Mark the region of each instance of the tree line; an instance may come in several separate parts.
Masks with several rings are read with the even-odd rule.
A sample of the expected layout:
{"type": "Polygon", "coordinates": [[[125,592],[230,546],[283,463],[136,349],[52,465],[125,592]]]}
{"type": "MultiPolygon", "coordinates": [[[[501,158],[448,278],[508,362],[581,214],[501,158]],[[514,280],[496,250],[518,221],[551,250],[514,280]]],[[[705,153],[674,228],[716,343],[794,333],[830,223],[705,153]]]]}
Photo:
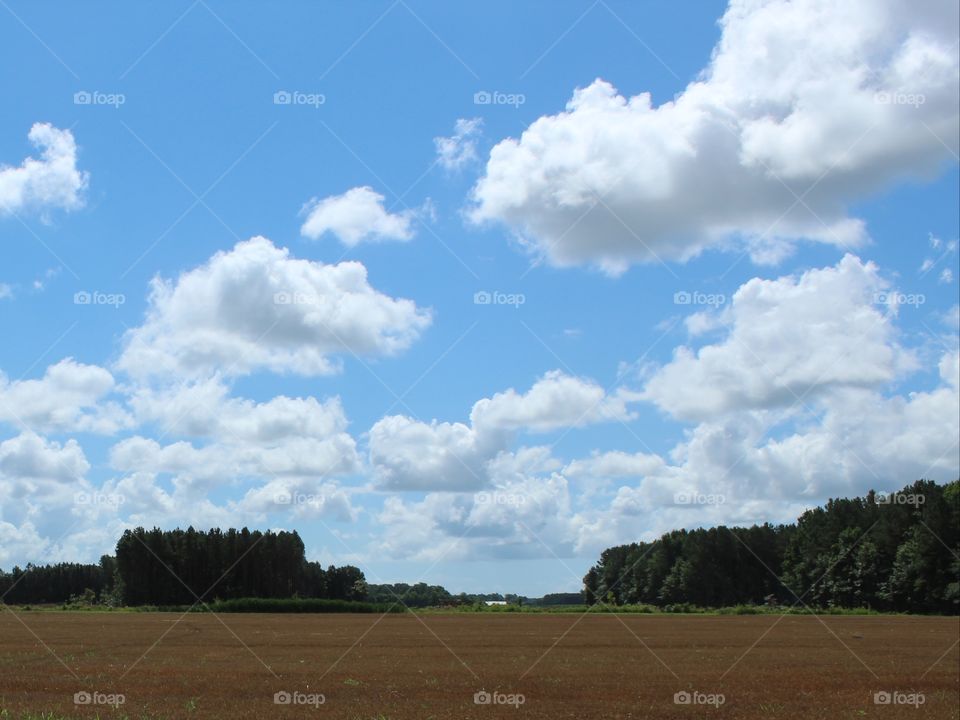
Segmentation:
{"type": "Polygon", "coordinates": [[[882,495],[871,491],[864,497],[830,500],[826,505],[804,512],[795,524],[670,531],[651,543],[642,542],[608,548],[583,579],[587,604],[646,604],[658,606],[686,604],[704,607],[723,607],[762,603],[817,608],[867,608],[885,611],[957,614],[960,606],[960,480],[943,485],[921,480],[897,493],[882,495]]]}
{"type": "Polygon", "coordinates": [[[238,529],[198,531],[193,528],[164,531],[157,528],[148,531],[141,527],[125,531],[117,544],[115,556],[103,556],[99,565],[68,563],[46,566],[15,567],[11,573],[0,572],[0,598],[7,603],[27,604],[81,602],[131,606],[150,605],[167,606],[243,598],[316,598],[336,600],[364,600],[368,594],[364,574],[354,566],[323,568],[319,563],[306,561],[303,541],[296,532],[266,532],[238,529]]]}

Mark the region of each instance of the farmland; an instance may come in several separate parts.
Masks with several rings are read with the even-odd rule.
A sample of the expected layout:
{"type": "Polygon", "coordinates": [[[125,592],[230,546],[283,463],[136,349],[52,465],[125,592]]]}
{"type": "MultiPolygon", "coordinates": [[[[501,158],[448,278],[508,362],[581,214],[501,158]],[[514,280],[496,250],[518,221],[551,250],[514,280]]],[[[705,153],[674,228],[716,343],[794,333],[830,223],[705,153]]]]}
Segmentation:
{"type": "Polygon", "coordinates": [[[6,611],[0,612],[0,706],[3,718],[129,718],[133,719],[319,717],[349,720],[454,720],[507,717],[604,719],[609,718],[958,718],[958,618],[902,616],[787,616],[500,614],[363,615],[112,613],[6,611]],[[88,692],[93,704],[75,705],[74,694],[88,692]],[[122,695],[124,702],[116,708],[98,703],[122,695]]]}

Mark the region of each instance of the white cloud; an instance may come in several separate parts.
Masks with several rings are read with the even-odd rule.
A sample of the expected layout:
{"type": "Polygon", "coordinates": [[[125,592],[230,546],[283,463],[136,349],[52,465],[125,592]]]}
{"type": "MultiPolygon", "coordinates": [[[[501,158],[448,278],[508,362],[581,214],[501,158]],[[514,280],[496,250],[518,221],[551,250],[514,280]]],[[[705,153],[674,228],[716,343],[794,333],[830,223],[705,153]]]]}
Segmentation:
{"type": "Polygon", "coordinates": [[[938,282],[942,284],[948,284],[952,283],[953,279],[953,274],[952,270],[948,268],[944,268],[941,272],[938,278],[938,282]]]}
{"type": "Polygon", "coordinates": [[[333,397],[322,402],[313,397],[295,398],[279,395],[260,403],[243,398],[228,397],[230,389],[218,376],[196,382],[184,382],[160,388],[140,387],[132,389],[129,401],[139,421],[158,423],[164,435],[209,437],[255,443],[274,442],[290,437],[327,437],[346,430],[348,422],[339,397],[333,397]]]}
{"type": "Polygon", "coordinates": [[[603,453],[595,452],[589,458],[575,460],[569,463],[564,469],[564,475],[573,478],[610,478],[641,477],[654,474],[662,470],[665,466],[664,460],[655,454],[639,453],[629,453],[621,451],[611,451],[603,453]]]}
{"type": "Polygon", "coordinates": [[[0,568],[6,568],[8,563],[16,563],[21,562],[21,558],[27,557],[31,558],[42,557],[45,548],[49,542],[47,538],[41,536],[33,524],[28,522],[18,526],[0,519],[0,568]]]}
{"type": "Polygon", "coordinates": [[[22,210],[57,208],[72,210],[82,207],[84,201],[82,195],[88,184],[89,174],[77,169],[77,146],[70,130],[60,130],[47,123],[36,123],[31,127],[28,137],[30,141],[40,151],[40,158],[27,157],[17,168],[0,164],[0,215],[16,213],[22,210]]]}
{"type": "Polygon", "coordinates": [[[81,448],[77,442],[71,439],[64,444],[49,441],[31,432],[26,432],[0,443],[0,474],[6,479],[25,482],[24,487],[29,487],[31,483],[68,483],[82,478],[90,467],[81,448]]]}
{"type": "Polygon", "coordinates": [[[248,512],[262,514],[275,513],[282,508],[290,511],[294,519],[301,521],[329,518],[342,522],[354,522],[358,516],[358,511],[353,507],[348,493],[336,484],[312,478],[277,478],[262,486],[248,491],[236,506],[248,512]]]}
{"type": "Polygon", "coordinates": [[[384,208],[384,196],[367,186],[351,188],[345,194],[319,199],[313,199],[305,205],[302,211],[307,217],[301,228],[301,236],[316,240],[328,232],[334,234],[342,244],[352,248],[362,242],[390,240],[408,241],[415,235],[412,226],[416,216],[414,210],[406,210],[392,214],[384,208]]]}
{"type": "Polygon", "coordinates": [[[847,254],[835,267],[811,270],[798,277],[784,277],[774,280],[752,279],[734,294],[730,308],[720,311],[718,321],[727,332],[724,340],[695,349],[678,347],[671,362],[656,371],[647,382],[642,395],[672,416],[685,419],[703,419],[731,411],[789,406],[812,402],[817,395],[843,387],[877,387],[888,383],[915,364],[912,354],[898,346],[892,315],[881,309],[887,286],[874,265],[847,254]]]}
{"type": "MultiPolygon", "coordinates": [[[[219,377],[159,388],[135,388],[129,401],[140,423],[155,425],[161,437],[182,438],[164,445],[151,437],[134,436],[112,446],[110,453],[111,467],[127,474],[117,492],[126,493],[121,485],[129,485],[146,502],[155,499],[175,517],[188,504],[207,501],[212,490],[229,486],[245,488],[241,497],[222,506],[209,506],[212,512],[227,513],[227,523],[236,524],[236,515],[262,522],[268,513],[282,513],[303,520],[326,518],[349,522],[358,517],[347,492],[337,484],[337,478],[359,472],[362,465],[340,399],[292,398],[280,395],[263,402],[229,396],[229,388],[219,377]],[[157,476],[170,476],[173,492],[169,494],[157,485],[157,476]]],[[[138,508],[137,512],[149,513],[149,507],[138,508]]]]}
{"type": "Polygon", "coordinates": [[[550,371],[538,380],[526,393],[521,394],[512,389],[475,402],[470,415],[470,424],[441,422],[426,423],[404,416],[388,416],[377,422],[369,432],[370,460],[382,488],[394,490],[460,490],[483,487],[489,482],[488,463],[508,447],[516,431],[542,432],[603,422],[632,419],[627,403],[636,399],[636,395],[621,389],[611,394],[592,381],[566,375],[559,371],[550,371]]]}
{"type": "Polygon", "coordinates": [[[461,118],[456,121],[453,135],[449,137],[435,137],[434,141],[438,163],[448,171],[457,171],[478,160],[476,137],[480,134],[483,122],[480,118],[467,119],[461,118]]]}
{"type": "Polygon", "coordinates": [[[369,285],[365,266],[355,261],[332,265],[291,258],[288,250],[279,248],[263,237],[238,243],[232,250],[217,253],[206,264],[181,274],[175,282],[154,278],[145,323],[127,333],[118,366],[134,376],[165,375],[200,378],[214,374],[241,375],[259,369],[308,375],[335,373],[341,368],[337,355],[353,353],[364,355],[393,355],[408,348],[431,322],[430,314],[408,300],[390,298],[369,285]]]}
{"type": "Polygon", "coordinates": [[[256,445],[226,441],[198,447],[184,440],[161,446],[155,439],[137,436],[123,440],[111,449],[110,460],[112,468],[126,472],[142,471],[154,473],[168,473],[176,476],[175,484],[208,488],[226,484],[234,484],[245,478],[258,477],[274,477],[283,475],[325,477],[339,475],[357,470],[353,439],[340,433],[329,438],[289,437],[275,443],[256,445]]]}
{"type": "Polygon", "coordinates": [[[7,299],[12,299],[14,296],[13,292],[13,288],[8,284],[0,283],[0,300],[7,299]]]}
{"type": "Polygon", "coordinates": [[[377,519],[384,531],[372,550],[375,555],[428,561],[455,560],[571,557],[577,543],[579,518],[571,511],[571,500],[566,479],[555,471],[557,465],[546,448],[523,448],[515,453],[500,453],[489,465],[490,485],[488,490],[472,494],[452,493],[429,493],[420,501],[406,501],[396,496],[388,497],[377,519]]]}
{"type": "Polygon", "coordinates": [[[82,364],[69,357],[49,367],[41,379],[11,381],[0,371],[0,421],[7,422],[19,427],[45,432],[78,432],[83,431],[111,434],[132,424],[132,420],[118,403],[103,400],[114,390],[114,379],[110,372],[98,366],[82,364]]]}
{"type": "Polygon", "coordinates": [[[648,92],[627,99],[602,79],[575,92],[564,113],[539,118],[518,139],[504,140],[492,149],[485,173],[473,190],[472,220],[505,222],[534,251],[556,266],[595,265],[612,274],[624,271],[631,263],[687,259],[710,247],[746,246],[756,262],[778,262],[800,238],[851,248],[867,240],[863,222],[846,216],[846,206],[857,198],[902,176],[930,176],[957,151],[960,121],[957,105],[958,47],[955,41],[958,12],[955,2],[931,5],[920,12],[908,0],[852,0],[842,3],[831,0],[733,0],[721,22],[722,35],[707,69],[673,100],[655,107],[648,92]]]}
{"type": "Polygon", "coordinates": [[[433,422],[427,423],[403,416],[387,416],[376,422],[369,432],[369,459],[380,485],[385,490],[419,490],[438,489],[459,490],[483,487],[486,482],[484,466],[496,453],[505,447],[507,440],[501,435],[482,434],[462,423],[433,422]]]}
{"type": "Polygon", "coordinates": [[[489,427],[508,430],[527,429],[536,432],[545,432],[566,427],[580,427],[598,422],[630,420],[632,416],[627,407],[627,403],[639,399],[637,395],[620,388],[612,395],[595,382],[567,375],[557,369],[547,373],[535,383],[527,393],[521,395],[512,389],[496,394],[491,398],[478,401],[471,411],[471,422],[476,427],[489,427]]]}
{"type": "Polygon", "coordinates": [[[75,493],[85,488],[85,476],[91,467],[80,445],[73,439],[61,444],[28,431],[0,442],[0,522],[7,522],[22,529],[26,522],[42,533],[61,533],[64,529],[62,522],[64,510],[68,511],[74,502],[75,493]]]}

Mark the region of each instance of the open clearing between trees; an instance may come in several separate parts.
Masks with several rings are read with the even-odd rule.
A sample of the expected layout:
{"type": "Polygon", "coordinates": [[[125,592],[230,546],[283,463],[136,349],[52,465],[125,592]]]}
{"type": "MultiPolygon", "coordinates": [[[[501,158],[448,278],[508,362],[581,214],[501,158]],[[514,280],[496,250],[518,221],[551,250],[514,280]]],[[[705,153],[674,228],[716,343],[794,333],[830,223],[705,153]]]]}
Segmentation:
{"type": "Polygon", "coordinates": [[[478,718],[824,718],[959,718],[960,714],[958,618],[891,616],[729,616],[488,614],[322,615],[26,612],[0,611],[0,717],[13,719],[46,717],[109,718],[341,718],[349,720],[460,720],[478,718]],[[125,702],[115,709],[102,703],[121,694],[125,702]],[[74,695],[87,692],[90,705],[75,705],[74,695]]]}

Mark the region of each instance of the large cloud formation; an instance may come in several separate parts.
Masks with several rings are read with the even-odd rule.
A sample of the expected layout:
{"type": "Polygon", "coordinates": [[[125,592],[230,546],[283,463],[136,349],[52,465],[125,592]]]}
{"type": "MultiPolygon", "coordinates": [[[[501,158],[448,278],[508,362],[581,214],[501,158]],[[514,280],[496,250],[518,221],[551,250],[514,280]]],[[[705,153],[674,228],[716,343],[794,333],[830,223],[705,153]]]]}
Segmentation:
{"type": "Polygon", "coordinates": [[[131,424],[131,419],[118,403],[104,399],[115,389],[115,381],[110,372],[98,366],[79,363],[71,358],[67,358],[47,368],[43,378],[9,381],[4,373],[0,370],[0,422],[8,422],[17,426],[45,432],[67,432],[86,431],[110,434],[131,424]]]}
{"type": "Polygon", "coordinates": [[[713,246],[746,246],[756,262],[776,262],[801,238],[851,248],[867,239],[864,223],[845,214],[848,202],[903,175],[929,175],[958,152],[960,120],[956,99],[958,87],[957,3],[927,3],[920,7],[905,0],[733,0],[721,21],[722,35],[708,67],[673,100],[655,107],[649,92],[626,98],[603,79],[575,92],[564,113],[539,118],[519,138],[502,140],[491,152],[485,173],[473,190],[472,220],[504,222],[535,253],[556,266],[593,265],[615,275],[634,263],[687,259],[713,246]]]}
{"type": "Polygon", "coordinates": [[[409,300],[392,298],[375,290],[368,282],[366,268],[356,261],[332,265],[292,258],[286,249],[276,247],[266,238],[256,237],[215,255],[206,264],[181,274],[175,282],[154,278],[146,322],[128,333],[119,367],[135,376],[169,374],[181,377],[208,376],[217,371],[226,376],[240,375],[260,369],[309,375],[335,373],[340,367],[339,354],[391,355],[406,349],[431,322],[430,314],[409,300]]]}
{"type": "Polygon", "coordinates": [[[432,421],[428,423],[402,415],[384,417],[371,428],[369,435],[370,460],[381,487],[392,490],[438,490],[457,491],[483,487],[490,482],[489,464],[500,453],[506,451],[517,431],[546,432],[563,428],[583,427],[594,423],[629,420],[633,416],[627,406],[637,395],[622,389],[610,393],[593,381],[567,375],[555,369],[545,374],[523,395],[512,389],[475,402],[470,414],[470,424],[432,421]]]}
{"type": "Polygon", "coordinates": [[[695,315],[696,320],[688,325],[703,325],[727,332],[723,340],[694,350],[685,346],[677,347],[672,361],[658,370],[649,380],[642,395],[678,419],[704,419],[732,410],[759,409],[813,402],[821,393],[845,387],[869,388],[890,382],[916,364],[913,355],[899,346],[893,321],[895,308],[885,301],[899,297],[879,274],[876,266],[847,254],[837,266],[809,271],[797,277],[783,277],[773,280],[751,279],[736,291],[730,307],[711,318],[709,313],[695,315]]]}

